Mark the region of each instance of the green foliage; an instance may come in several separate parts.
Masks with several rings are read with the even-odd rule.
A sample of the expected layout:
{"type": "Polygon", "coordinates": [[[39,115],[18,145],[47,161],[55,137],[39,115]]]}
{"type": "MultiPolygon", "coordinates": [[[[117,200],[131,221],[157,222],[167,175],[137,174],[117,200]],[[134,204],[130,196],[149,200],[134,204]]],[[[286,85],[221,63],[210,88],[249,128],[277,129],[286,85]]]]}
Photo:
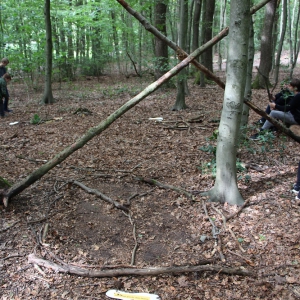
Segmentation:
{"type": "Polygon", "coordinates": [[[36,125],[40,123],[41,121],[41,119],[38,114],[34,114],[30,121],[31,124],[36,125]]]}
{"type": "Polygon", "coordinates": [[[9,181],[4,178],[0,176],[0,188],[2,189],[7,188],[12,186],[12,185],[9,181]]]}

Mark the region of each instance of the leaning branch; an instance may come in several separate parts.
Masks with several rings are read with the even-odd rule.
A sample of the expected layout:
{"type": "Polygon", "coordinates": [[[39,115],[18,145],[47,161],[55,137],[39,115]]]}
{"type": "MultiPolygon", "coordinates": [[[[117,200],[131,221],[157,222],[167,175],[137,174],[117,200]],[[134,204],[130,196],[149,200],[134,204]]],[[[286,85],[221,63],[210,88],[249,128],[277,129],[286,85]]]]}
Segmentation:
{"type": "Polygon", "coordinates": [[[89,141],[96,136],[102,133],[106,129],[115,121],[129,110],[140,102],[150,94],[157,90],[160,86],[178,73],[190,63],[193,59],[197,57],[207,49],[213,46],[227,34],[227,30],[222,30],[219,34],[196,50],[165,74],[147,87],[145,89],[114,112],[106,119],[101,122],[96,126],[91,128],[81,137],[71,145],[66,148],[38,169],[34,171],[23,180],[15,184],[5,192],[3,194],[3,202],[6,207],[10,198],[18,194],[38,180],[54,167],[59,164],[76,151],[84,146],[89,141]]]}
{"type": "Polygon", "coordinates": [[[64,273],[81,276],[82,277],[96,277],[100,278],[106,277],[129,276],[131,275],[136,276],[150,276],[157,275],[174,273],[197,272],[205,272],[207,271],[219,273],[223,273],[233,275],[247,276],[256,277],[256,274],[253,272],[238,268],[231,268],[215,265],[206,265],[184,266],[163,267],[147,268],[140,269],[138,268],[124,268],[120,269],[100,270],[90,270],[65,264],[61,265],[42,259],[33,254],[28,255],[28,262],[39,266],[48,268],[53,270],[56,272],[64,273]]]}

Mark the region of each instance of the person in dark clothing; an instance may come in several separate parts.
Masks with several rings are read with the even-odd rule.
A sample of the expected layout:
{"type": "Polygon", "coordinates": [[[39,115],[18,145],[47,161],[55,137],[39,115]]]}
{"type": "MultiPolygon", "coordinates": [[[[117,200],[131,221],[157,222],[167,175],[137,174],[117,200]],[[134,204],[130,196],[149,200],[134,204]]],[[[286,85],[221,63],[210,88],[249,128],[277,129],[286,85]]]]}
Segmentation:
{"type": "MultiPolygon", "coordinates": [[[[1,62],[0,63],[0,77],[4,77],[2,76],[7,73],[7,69],[6,67],[9,63],[9,62],[8,58],[2,58],[1,62]]],[[[4,106],[4,111],[7,112],[11,112],[13,111],[8,108],[9,97],[9,93],[7,89],[6,93],[3,106],[4,106]]]]}
{"type": "Polygon", "coordinates": [[[3,102],[3,98],[5,98],[7,91],[7,84],[10,82],[11,78],[10,74],[6,73],[0,79],[0,116],[2,119],[5,115],[4,107],[3,102]]]}
{"type": "MultiPolygon", "coordinates": [[[[275,98],[272,94],[272,99],[274,103],[279,105],[282,106],[287,106],[294,96],[294,94],[293,92],[289,90],[287,86],[283,87],[280,92],[275,95],[275,98]]],[[[261,125],[263,125],[265,122],[266,120],[263,116],[257,123],[261,125]]],[[[269,103],[265,111],[268,115],[269,114],[271,113],[271,109],[269,103]]]]}
{"type": "MultiPolygon", "coordinates": [[[[283,121],[283,122],[291,125],[296,124],[300,124],[300,80],[296,79],[294,79],[290,81],[289,89],[294,92],[295,95],[290,102],[286,105],[281,105],[274,103],[269,103],[270,108],[271,110],[270,117],[283,121]]],[[[260,130],[260,131],[268,130],[273,126],[272,123],[267,120],[266,121],[260,130]]],[[[260,137],[260,133],[255,134],[250,137],[250,139],[254,140],[258,140],[260,137]]]]}

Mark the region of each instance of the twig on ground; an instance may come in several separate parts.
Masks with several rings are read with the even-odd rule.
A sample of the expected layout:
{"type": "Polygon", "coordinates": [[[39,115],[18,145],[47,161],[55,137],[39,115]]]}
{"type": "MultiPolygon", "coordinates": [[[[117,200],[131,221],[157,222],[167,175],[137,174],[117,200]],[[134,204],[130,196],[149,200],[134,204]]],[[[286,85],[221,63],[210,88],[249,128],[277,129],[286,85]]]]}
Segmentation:
{"type": "Polygon", "coordinates": [[[230,227],[231,226],[227,226],[228,231],[229,231],[233,238],[236,244],[240,250],[244,253],[246,252],[246,250],[242,248],[241,244],[239,242],[234,233],[230,227]]]}
{"type": "Polygon", "coordinates": [[[16,224],[20,222],[20,220],[13,223],[13,224],[7,227],[0,230],[0,233],[4,232],[10,229],[16,225],[16,224]]]}
{"type": "Polygon", "coordinates": [[[139,276],[151,276],[155,275],[175,273],[194,272],[205,272],[209,271],[234,275],[247,276],[255,277],[258,276],[254,272],[239,268],[233,268],[225,267],[217,265],[206,265],[184,266],[161,267],[151,268],[126,268],[111,270],[89,270],[68,265],[62,266],[46,260],[42,259],[33,254],[28,255],[28,262],[34,264],[54,270],[56,272],[58,272],[76,275],[84,277],[113,277],[130,275],[139,276]]]}
{"type": "Polygon", "coordinates": [[[129,214],[124,213],[129,219],[130,222],[133,226],[133,239],[134,237],[135,244],[134,248],[132,252],[132,256],[130,265],[133,266],[135,263],[135,259],[136,253],[138,246],[138,244],[136,236],[136,226],[132,219],[130,212],[129,214]]]}
{"type": "Polygon", "coordinates": [[[239,257],[244,260],[247,264],[251,266],[255,266],[255,264],[250,260],[237,253],[234,252],[228,249],[227,250],[228,252],[239,257]]]}
{"type": "Polygon", "coordinates": [[[160,188],[164,189],[168,189],[173,190],[181,194],[183,194],[192,201],[194,201],[194,196],[190,193],[183,189],[170,185],[164,184],[154,179],[149,179],[141,177],[136,177],[133,179],[140,181],[145,182],[149,184],[154,185],[160,188]]]}
{"type": "Polygon", "coordinates": [[[128,213],[129,211],[129,209],[123,205],[118,202],[114,200],[113,200],[104,194],[99,191],[95,189],[90,188],[79,182],[75,180],[74,181],[70,181],[70,183],[71,183],[78,186],[87,192],[87,193],[96,195],[97,196],[103,200],[113,205],[117,208],[122,210],[128,213]]]}
{"type": "Polygon", "coordinates": [[[227,221],[239,214],[243,209],[249,205],[250,200],[248,198],[244,203],[237,211],[230,215],[226,217],[226,221],[227,221]]]}

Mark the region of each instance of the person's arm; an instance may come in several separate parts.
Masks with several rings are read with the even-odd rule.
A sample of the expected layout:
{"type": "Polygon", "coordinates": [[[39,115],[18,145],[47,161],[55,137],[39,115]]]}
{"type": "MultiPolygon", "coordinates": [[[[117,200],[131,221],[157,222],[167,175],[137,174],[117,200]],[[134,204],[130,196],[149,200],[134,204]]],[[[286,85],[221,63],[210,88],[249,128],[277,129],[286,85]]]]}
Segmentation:
{"type": "Polygon", "coordinates": [[[275,109],[282,111],[283,111],[287,112],[295,109],[299,107],[300,101],[300,93],[298,93],[284,106],[285,105],[275,105],[275,109]]]}
{"type": "Polygon", "coordinates": [[[2,80],[0,82],[0,86],[2,97],[6,96],[7,94],[7,89],[6,82],[2,80]]]}

